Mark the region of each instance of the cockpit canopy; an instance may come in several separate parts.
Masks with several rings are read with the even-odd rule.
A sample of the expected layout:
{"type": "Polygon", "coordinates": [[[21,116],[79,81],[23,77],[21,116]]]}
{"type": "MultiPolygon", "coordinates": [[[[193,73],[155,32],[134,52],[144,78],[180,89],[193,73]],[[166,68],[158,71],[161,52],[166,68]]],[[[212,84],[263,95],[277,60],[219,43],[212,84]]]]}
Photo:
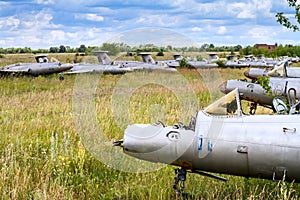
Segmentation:
{"type": "Polygon", "coordinates": [[[223,116],[232,116],[236,115],[241,116],[242,114],[241,104],[240,102],[238,89],[236,87],[236,89],[232,91],[215,102],[210,105],[204,109],[204,112],[210,115],[223,116]]]}

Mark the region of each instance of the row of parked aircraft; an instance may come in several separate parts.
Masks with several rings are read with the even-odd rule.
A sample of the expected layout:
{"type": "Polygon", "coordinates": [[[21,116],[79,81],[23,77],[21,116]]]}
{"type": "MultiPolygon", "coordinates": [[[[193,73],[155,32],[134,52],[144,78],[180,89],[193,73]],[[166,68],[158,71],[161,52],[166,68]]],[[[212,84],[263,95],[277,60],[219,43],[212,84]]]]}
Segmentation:
{"type": "Polygon", "coordinates": [[[122,147],[124,153],[135,158],[152,162],[163,163],[180,167],[175,169],[174,188],[177,194],[182,194],[187,173],[193,173],[223,181],[227,180],[212,173],[217,173],[241,176],[267,179],[275,181],[291,181],[300,182],[300,102],[300,68],[293,68],[288,66],[289,60],[285,60],[280,66],[276,65],[271,69],[250,68],[244,75],[252,81],[228,80],[219,87],[226,95],[202,110],[197,112],[188,125],[179,123],[169,127],[161,122],[150,124],[129,124],[124,133],[123,139],[114,142],[113,145],[122,147]],[[271,94],[256,82],[259,76],[268,76],[271,94]],[[276,114],[254,114],[258,104],[273,109],[276,114]],[[244,112],[242,100],[246,100],[252,102],[249,114],[244,112]]]}
{"type": "Polygon", "coordinates": [[[19,63],[5,66],[0,70],[0,74],[4,75],[13,74],[33,75],[33,76],[53,74],[54,73],[60,73],[62,79],[64,75],[78,74],[83,73],[100,73],[121,74],[138,70],[157,70],[176,71],[176,68],[171,68],[167,66],[161,65],[157,65],[149,53],[141,54],[144,62],[130,61],[112,61],[109,57],[105,51],[97,51],[96,54],[97,54],[99,63],[97,64],[84,63],[72,64],[61,64],[60,62],[53,58],[49,61],[46,54],[40,55],[35,56],[37,63],[19,63]]]}
{"type": "MultiPolygon", "coordinates": [[[[176,71],[176,68],[180,66],[180,61],[185,58],[180,54],[175,54],[173,60],[155,61],[154,60],[149,53],[141,53],[143,62],[123,60],[119,61],[112,61],[106,51],[95,51],[94,53],[97,55],[99,63],[97,64],[84,63],[72,64],[67,63],[62,65],[58,60],[51,58],[50,62],[45,54],[35,56],[37,63],[19,63],[5,66],[0,70],[0,74],[4,75],[11,74],[17,74],[32,75],[34,76],[51,74],[56,73],[60,73],[62,79],[65,75],[85,73],[101,73],[120,74],[140,70],[157,70],[176,71]]],[[[225,64],[226,67],[234,67],[238,68],[255,66],[262,67],[273,67],[278,65],[283,62],[282,58],[277,59],[273,59],[261,57],[257,59],[253,56],[247,56],[238,60],[234,60],[234,56],[230,56],[225,64]]],[[[209,60],[204,59],[200,61],[187,58],[185,63],[192,68],[217,68],[218,64],[215,63],[220,58],[215,54],[209,54],[209,60]]],[[[290,58],[289,62],[298,62],[300,61],[298,57],[294,58],[290,58]]]]}

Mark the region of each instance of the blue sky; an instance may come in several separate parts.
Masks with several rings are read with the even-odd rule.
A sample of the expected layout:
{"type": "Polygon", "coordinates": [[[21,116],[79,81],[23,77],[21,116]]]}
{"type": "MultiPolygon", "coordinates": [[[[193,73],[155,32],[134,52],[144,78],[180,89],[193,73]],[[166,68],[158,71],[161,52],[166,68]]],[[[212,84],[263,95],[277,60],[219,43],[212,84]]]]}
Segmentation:
{"type": "Polygon", "coordinates": [[[204,43],[219,45],[235,45],[239,44],[243,46],[252,45],[256,43],[279,44],[289,44],[300,45],[300,32],[295,32],[286,29],[276,22],[275,13],[280,12],[292,13],[285,0],[248,0],[244,1],[224,0],[154,0],[143,1],[137,0],[99,0],[35,0],[29,1],[21,0],[17,1],[5,0],[0,0],[0,47],[6,48],[11,47],[30,47],[34,49],[63,45],[77,47],[81,44],[89,46],[100,46],[103,42],[112,41],[123,41],[131,45],[142,43],[154,43],[161,45],[181,46],[190,39],[200,46],[204,43]]]}

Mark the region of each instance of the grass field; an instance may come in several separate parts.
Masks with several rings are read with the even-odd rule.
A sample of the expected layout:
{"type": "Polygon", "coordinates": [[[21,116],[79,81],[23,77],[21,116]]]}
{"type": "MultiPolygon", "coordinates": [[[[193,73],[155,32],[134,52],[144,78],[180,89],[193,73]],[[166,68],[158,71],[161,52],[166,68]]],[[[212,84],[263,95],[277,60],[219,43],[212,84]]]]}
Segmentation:
{"type": "MultiPolygon", "coordinates": [[[[89,146],[83,140],[79,120],[95,121],[102,129],[101,133],[95,133],[95,140],[103,134],[109,146],[114,139],[121,139],[125,128],[128,123],[152,123],[159,119],[165,123],[171,125],[180,121],[187,123],[192,114],[207,105],[221,95],[217,90],[219,82],[234,78],[242,78],[243,70],[235,69],[221,69],[214,72],[207,70],[180,70],[180,81],[172,82],[173,75],[142,72],[123,76],[119,75],[111,75],[83,77],[69,76],[63,81],[59,80],[57,75],[42,77],[12,77],[0,78],[0,177],[0,199],[175,199],[176,195],[172,187],[174,175],[174,167],[166,166],[156,171],[143,173],[131,173],[118,170],[107,160],[98,160],[101,156],[87,150],[89,146]],[[93,119],[82,119],[77,117],[78,111],[74,101],[83,100],[88,106],[88,96],[82,97],[77,92],[85,89],[92,98],[92,109],[96,114],[93,119]],[[196,105],[192,104],[186,112],[182,106],[182,97],[189,96],[186,92],[186,85],[195,93],[191,98],[196,100],[196,105]],[[87,78],[87,85],[83,85],[80,81],[87,78]],[[129,103],[123,105],[125,96],[129,103]],[[153,84],[154,81],[161,84],[153,84]]],[[[190,199],[299,199],[300,189],[298,184],[247,178],[224,175],[229,181],[225,183],[196,175],[188,174],[185,191],[189,193],[190,199]]],[[[101,149],[102,153],[111,149],[101,149]]]]}

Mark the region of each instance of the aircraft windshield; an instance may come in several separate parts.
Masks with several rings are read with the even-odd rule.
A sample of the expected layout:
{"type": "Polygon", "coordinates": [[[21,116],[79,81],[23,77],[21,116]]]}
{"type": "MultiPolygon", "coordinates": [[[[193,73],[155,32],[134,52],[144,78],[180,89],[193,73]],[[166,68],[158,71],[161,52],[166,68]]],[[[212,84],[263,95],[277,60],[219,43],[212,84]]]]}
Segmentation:
{"type": "Polygon", "coordinates": [[[240,112],[241,111],[238,93],[237,89],[235,90],[234,90],[215,102],[207,107],[208,108],[204,109],[205,112],[211,115],[224,115],[222,116],[238,115],[240,112]]]}

